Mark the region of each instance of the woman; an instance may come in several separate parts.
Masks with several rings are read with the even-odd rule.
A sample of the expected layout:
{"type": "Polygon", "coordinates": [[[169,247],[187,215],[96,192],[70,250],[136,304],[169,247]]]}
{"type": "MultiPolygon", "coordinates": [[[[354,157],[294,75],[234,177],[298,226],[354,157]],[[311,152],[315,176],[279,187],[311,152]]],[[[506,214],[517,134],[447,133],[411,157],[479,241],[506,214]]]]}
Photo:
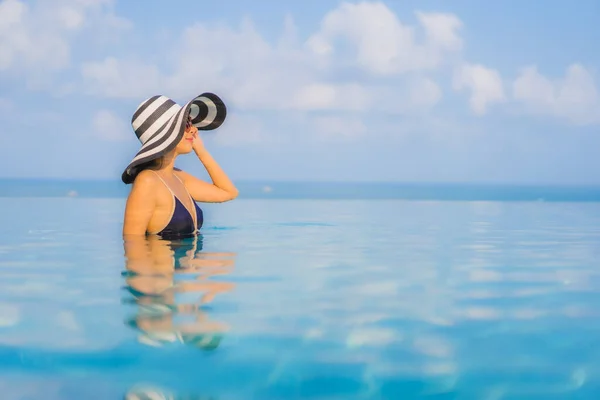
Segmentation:
{"type": "Polygon", "coordinates": [[[143,146],[122,174],[122,181],[127,184],[133,183],[126,205],[123,228],[123,235],[143,235],[152,234],[167,238],[193,236],[203,224],[203,213],[195,202],[222,202],[229,201],[237,197],[238,191],[226,175],[204,147],[203,143],[198,134],[198,130],[210,130],[218,128],[224,121],[226,114],[226,107],[218,96],[211,93],[203,93],[182,107],[167,97],[158,95],[148,99],[139,105],[132,118],[132,127],[143,146]],[[173,166],[178,155],[189,153],[193,151],[205,167],[213,183],[209,184],[173,166]]]}

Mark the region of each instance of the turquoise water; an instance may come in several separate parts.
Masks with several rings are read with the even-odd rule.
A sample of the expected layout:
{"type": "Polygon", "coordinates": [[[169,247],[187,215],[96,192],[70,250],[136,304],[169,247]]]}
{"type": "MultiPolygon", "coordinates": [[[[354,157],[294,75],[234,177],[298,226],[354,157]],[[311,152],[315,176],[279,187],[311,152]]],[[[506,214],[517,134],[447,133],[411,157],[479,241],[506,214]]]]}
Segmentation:
{"type": "Polygon", "coordinates": [[[4,186],[4,197],[0,197],[0,270],[0,390],[2,399],[316,399],[600,399],[600,203],[592,201],[450,201],[383,199],[294,199],[292,193],[277,199],[243,197],[231,203],[204,205],[205,225],[199,240],[171,243],[160,241],[122,242],[120,235],[124,198],[117,195],[73,195],[36,193],[21,198],[4,186]]]}

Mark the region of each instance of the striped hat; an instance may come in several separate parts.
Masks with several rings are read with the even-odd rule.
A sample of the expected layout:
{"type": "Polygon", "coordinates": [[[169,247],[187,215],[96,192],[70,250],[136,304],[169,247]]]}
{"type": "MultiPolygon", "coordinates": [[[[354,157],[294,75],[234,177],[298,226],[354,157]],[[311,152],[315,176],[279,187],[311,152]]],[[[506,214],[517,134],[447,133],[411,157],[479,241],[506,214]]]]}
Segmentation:
{"type": "Polygon", "coordinates": [[[212,130],[218,128],[223,122],[226,116],[226,107],[221,99],[213,93],[203,93],[186,104],[182,107],[166,96],[158,95],[151,97],[140,104],[133,115],[131,124],[137,137],[143,145],[122,174],[122,181],[127,184],[132,183],[139,172],[140,165],[158,158],[174,149],[183,137],[188,115],[191,117],[192,123],[198,130],[212,130]]]}

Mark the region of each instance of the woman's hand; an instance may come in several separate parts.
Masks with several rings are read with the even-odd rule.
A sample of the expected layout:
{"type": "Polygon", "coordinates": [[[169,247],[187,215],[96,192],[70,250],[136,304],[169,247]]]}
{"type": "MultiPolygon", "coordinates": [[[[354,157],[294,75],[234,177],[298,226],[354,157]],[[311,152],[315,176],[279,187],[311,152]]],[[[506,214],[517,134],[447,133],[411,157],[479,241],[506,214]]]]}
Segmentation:
{"type": "Polygon", "coordinates": [[[193,150],[196,152],[200,151],[204,149],[204,145],[202,140],[200,137],[197,129],[195,129],[195,131],[193,134],[193,139],[194,137],[192,144],[193,150]]]}

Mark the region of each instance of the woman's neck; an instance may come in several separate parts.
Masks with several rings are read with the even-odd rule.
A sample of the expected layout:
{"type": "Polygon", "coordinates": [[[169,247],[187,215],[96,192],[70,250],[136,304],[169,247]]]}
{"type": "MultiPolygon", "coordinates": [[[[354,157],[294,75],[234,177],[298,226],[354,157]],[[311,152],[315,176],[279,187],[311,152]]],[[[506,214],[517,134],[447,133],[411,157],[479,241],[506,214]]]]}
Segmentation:
{"type": "Polygon", "coordinates": [[[160,172],[166,175],[170,175],[173,174],[175,161],[176,157],[174,153],[168,155],[166,155],[163,160],[162,164],[158,170],[160,172]]]}

